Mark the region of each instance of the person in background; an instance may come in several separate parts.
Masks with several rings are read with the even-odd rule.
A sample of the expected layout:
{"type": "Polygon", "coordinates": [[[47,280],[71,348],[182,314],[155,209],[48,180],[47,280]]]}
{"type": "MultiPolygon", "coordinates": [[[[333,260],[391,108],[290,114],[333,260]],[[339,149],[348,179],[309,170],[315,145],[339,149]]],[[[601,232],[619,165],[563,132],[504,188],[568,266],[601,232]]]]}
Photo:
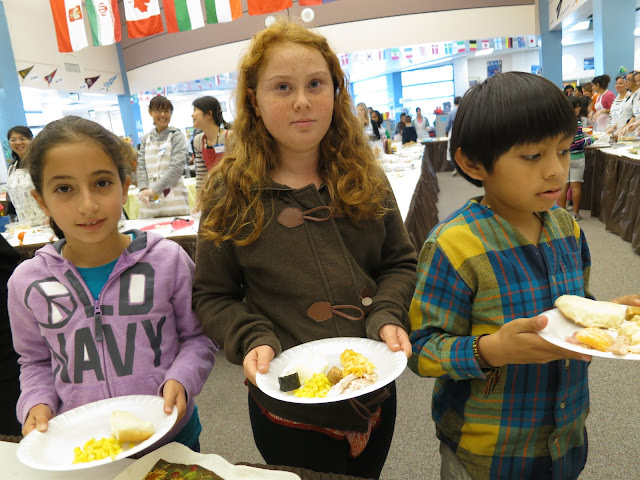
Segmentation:
{"type": "Polygon", "coordinates": [[[7,195],[7,210],[6,215],[11,216],[16,215],[19,222],[30,226],[37,227],[47,223],[47,218],[31,194],[34,187],[29,175],[27,154],[33,138],[31,130],[25,126],[14,126],[8,130],[7,137],[12,154],[13,161],[8,169],[6,189],[7,195]]]}
{"type": "Polygon", "coordinates": [[[414,126],[412,125],[411,116],[407,113],[404,118],[405,127],[402,132],[402,145],[409,143],[417,141],[417,133],[414,126]]]}
{"type": "Polygon", "coordinates": [[[573,216],[574,220],[578,221],[582,218],[579,213],[580,208],[582,184],[584,181],[585,159],[584,147],[593,144],[593,138],[583,133],[581,116],[584,111],[584,104],[580,105],[580,98],[576,97],[567,97],[576,114],[577,118],[577,130],[570,148],[570,164],[568,177],[557,204],[562,208],[566,208],[568,188],[571,187],[573,207],[573,216]]]}
{"type": "Polygon", "coordinates": [[[385,139],[389,137],[389,135],[386,129],[383,125],[383,120],[382,116],[379,111],[373,110],[371,114],[371,121],[373,129],[373,138],[376,140],[385,139]]]}
{"type": "Polygon", "coordinates": [[[583,89],[581,85],[576,85],[573,95],[577,97],[579,97],[583,95],[583,89]]]}
{"type": "Polygon", "coordinates": [[[623,74],[616,77],[616,81],[615,88],[618,94],[611,106],[607,126],[605,133],[617,136],[620,129],[622,129],[633,115],[630,99],[631,97],[631,93],[627,87],[626,75],[623,74]]]}
{"type": "MultiPolygon", "coordinates": [[[[570,162],[569,150],[576,132],[576,114],[559,88],[542,76],[519,72],[506,72],[471,87],[462,98],[451,136],[451,151],[462,176],[476,186],[484,186],[484,195],[470,200],[432,230],[420,253],[417,284],[410,310],[413,354],[408,367],[421,376],[436,377],[431,406],[442,458],[440,478],[468,480],[555,479],[576,480],[586,464],[588,446],[585,422],[589,409],[588,370],[591,356],[554,346],[537,334],[549,323],[543,312],[553,309],[557,297],[567,294],[593,298],[589,290],[590,254],[584,232],[567,211],[555,205],[566,180],[570,162]]],[[[613,300],[620,304],[640,305],[640,295],[630,295],[613,300]]]]}
{"type": "Polygon", "coordinates": [[[615,99],[615,95],[607,88],[611,79],[607,74],[595,77],[592,81],[593,90],[597,96],[594,100],[594,112],[591,121],[594,127],[595,131],[602,132],[606,130],[609,118],[610,109],[615,99]]]}
{"type": "Polygon", "coordinates": [[[573,96],[575,92],[574,86],[571,84],[567,84],[569,85],[565,85],[564,90],[565,95],[569,96],[573,96]]]}
{"type": "Polygon", "coordinates": [[[620,129],[618,136],[635,135],[636,130],[640,127],[640,87],[635,80],[639,73],[635,71],[627,73],[626,82],[627,88],[631,94],[624,106],[625,110],[631,109],[631,114],[632,116],[626,125],[620,129]]]}
{"type": "Polygon", "coordinates": [[[356,107],[358,118],[363,126],[365,138],[371,138],[373,134],[373,128],[371,124],[369,112],[367,107],[365,103],[361,102],[362,103],[358,103],[356,107]]]}
{"type": "Polygon", "coordinates": [[[173,110],[173,105],[166,97],[159,95],[152,98],[149,107],[149,113],[153,120],[155,127],[149,132],[143,136],[138,154],[137,173],[137,179],[139,190],[138,198],[141,204],[138,218],[172,217],[190,214],[188,192],[184,184],[182,175],[184,171],[188,150],[185,137],[178,128],[169,126],[173,110]]]}
{"type": "Polygon", "coordinates": [[[583,127],[588,125],[588,120],[589,108],[591,104],[591,100],[588,96],[584,96],[577,97],[580,109],[579,117],[583,127]]]}
{"type": "Polygon", "coordinates": [[[405,125],[404,121],[405,113],[400,113],[400,119],[396,125],[396,127],[395,134],[400,136],[400,139],[405,125]]]}
{"type": "Polygon", "coordinates": [[[221,165],[205,181],[200,198],[202,213],[197,247],[193,303],[205,332],[223,346],[226,357],[233,363],[243,365],[248,391],[249,414],[256,446],[268,464],[286,465],[373,479],[378,479],[392,442],[396,408],[395,383],[358,398],[357,404],[349,400],[314,405],[285,402],[269,396],[256,386],[256,375],[268,373],[270,361],[284,350],[310,341],[341,336],[369,338],[385,342],[391,351],[409,353],[406,325],[408,303],[415,284],[415,254],[388,182],[362,131],[362,124],[354,114],[347,81],[338,58],[324,37],[283,16],[272,25],[254,35],[240,63],[235,96],[237,104],[233,141],[221,165]]]}
{"type": "MultiPolygon", "coordinates": [[[[453,126],[461,99],[460,95],[454,98],[454,103],[453,107],[448,114],[446,119],[445,128],[445,132],[448,139],[447,150],[446,154],[448,162],[452,162],[450,151],[450,132],[453,126]]],[[[457,176],[457,170],[454,164],[451,176],[457,176]]]]}
{"type": "Polygon", "coordinates": [[[120,234],[118,224],[130,181],[127,171],[127,160],[133,154],[129,146],[99,124],[79,117],[66,116],[47,125],[33,142],[30,153],[30,173],[35,187],[34,196],[42,208],[63,233],[63,239],[38,250],[34,257],[21,263],[15,270],[8,283],[9,297],[8,306],[15,350],[19,354],[21,394],[16,409],[25,436],[34,429],[45,432],[52,417],[77,407],[103,399],[126,395],[157,395],[164,398],[164,412],[169,415],[176,406],[179,420],[155,448],[174,440],[198,452],[201,427],[194,398],[201,390],[213,366],[217,348],[204,334],[190,304],[194,265],[187,253],[176,243],[152,232],[132,230],[120,234]]]}
{"type": "MultiPolygon", "coordinates": [[[[587,82],[582,86],[583,92],[582,96],[588,99],[589,99],[589,103],[587,111],[588,114],[594,111],[593,108],[593,85],[591,82],[587,82]]],[[[584,121],[583,126],[585,126],[588,124],[584,121]]]]}
{"type": "Polygon", "coordinates": [[[16,416],[16,407],[20,393],[20,384],[19,380],[20,370],[18,362],[19,357],[13,347],[7,303],[8,299],[7,281],[20,261],[20,256],[17,250],[10,246],[3,236],[0,236],[0,386],[2,393],[0,397],[0,440],[11,440],[4,437],[19,437],[21,433],[21,425],[16,416]]]}
{"type": "Polygon", "coordinates": [[[413,120],[412,124],[416,131],[417,135],[417,141],[422,141],[424,137],[428,137],[428,129],[430,125],[428,119],[422,116],[420,107],[416,107],[416,118],[413,120]]]}
{"type": "Polygon", "coordinates": [[[221,106],[219,102],[215,97],[209,96],[205,96],[194,100],[192,104],[194,108],[192,114],[193,126],[203,131],[194,138],[193,145],[195,158],[194,162],[196,171],[196,188],[198,192],[208,171],[214,167],[223,157],[228,138],[232,132],[228,129],[228,124],[224,121],[221,106]]]}

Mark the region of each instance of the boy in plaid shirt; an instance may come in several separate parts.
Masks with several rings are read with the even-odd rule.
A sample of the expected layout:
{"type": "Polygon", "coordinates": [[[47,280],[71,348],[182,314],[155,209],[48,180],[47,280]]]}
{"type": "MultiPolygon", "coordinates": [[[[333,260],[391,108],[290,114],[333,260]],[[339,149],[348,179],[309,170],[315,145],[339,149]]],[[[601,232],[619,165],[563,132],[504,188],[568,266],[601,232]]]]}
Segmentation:
{"type": "MultiPolygon", "coordinates": [[[[460,174],[473,184],[485,187],[484,196],[473,198],[433,229],[420,254],[417,286],[410,309],[413,355],[408,365],[421,376],[436,377],[432,402],[432,413],[442,456],[441,479],[576,479],[586,464],[587,446],[585,423],[589,408],[588,369],[590,357],[552,345],[536,334],[548,324],[543,312],[554,307],[554,301],[565,293],[593,298],[589,292],[590,253],[583,232],[570,215],[555,205],[567,178],[571,146],[576,130],[575,113],[560,89],[541,76],[512,72],[492,77],[470,89],[461,101],[452,132],[450,151],[460,174]]],[[[640,296],[633,294],[613,301],[640,306],[640,296]]]]}

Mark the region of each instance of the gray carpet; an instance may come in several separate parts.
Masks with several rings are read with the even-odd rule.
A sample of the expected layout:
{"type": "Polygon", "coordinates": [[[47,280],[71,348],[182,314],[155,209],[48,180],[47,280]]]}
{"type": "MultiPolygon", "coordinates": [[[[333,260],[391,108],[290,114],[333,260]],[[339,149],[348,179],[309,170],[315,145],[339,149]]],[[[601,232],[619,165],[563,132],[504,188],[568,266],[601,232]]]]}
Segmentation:
{"type": "MultiPolygon", "coordinates": [[[[640,459],[638,443],[638,427],[640,423],[640,362],[594,358],[590,370],[591,398],[591,413],[588,420],[589,443],[590,449],[588,463],[580,479],[585,480],[610,480],[640,478],[640,459]]],[[[215,453],[234,463],[239,461],[259,463],[263,461],[253,442],[246,401],[247,395],[241,366],[229,364],[221,351],[211,375],[203,391],[197,398],[204,429],[201,439],[202,452],[215,453]]],[[[439,462],[438,445],[430,412],[430,400],[433,380],[420,378],[408,370],[398,378],[398,414],[394,439],[382,476],[386,480],[439,479],[439,462]]],[[[597,299],[607,300],[623,294],[640,292],[640,257],[633,253],[629,244],[615,235],[605,231],[602,222],[590,217],[588,212],[580,212],[584,218],[580,222],[589,242],[592,256],[591,289],[597,299]]],[[[482,191],[458,176],[452,178],[449,173],[440,173],[439,215],[441,219],[462,205],[469,197],[481,195],[482,191]]]]}

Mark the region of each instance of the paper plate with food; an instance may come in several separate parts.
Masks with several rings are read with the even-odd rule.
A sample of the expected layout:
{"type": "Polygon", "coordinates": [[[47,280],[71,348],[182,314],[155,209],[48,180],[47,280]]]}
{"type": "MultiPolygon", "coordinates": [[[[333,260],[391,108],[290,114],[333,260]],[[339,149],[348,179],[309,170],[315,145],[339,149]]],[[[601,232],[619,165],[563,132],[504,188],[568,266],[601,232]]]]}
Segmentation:
{"type": "Polygon", "coordinates": [[[370,393],[385,386],[399,376],[407,365],[407,358],[402,351],[392,352],[384,342],[363,338],[339,337],[318,340],[299,345],[283,352],[272,360],[269,370],[266,374],[257,373],[256,380],[257,386],[269,396],[288,402],[314,404],[340,401],[370,393]]]}
{"type": "Polygon", "coordinates": [[[30,467],[42,470],[55,471],[66,471],[92,468],[128,457],[145,449],[160,440],[173,426],[177,419],[177,407],[168,415],[163,411],[164,399],[158,396],[144,395],[133,395],[105,399],[72,409],[49,420],[48,429],[44,434],[34,429],[18,444],[17,455],[20,461],[30,467]]]}
{"type": "Polygon", "coordinates": [[[640,307],[633,307],[610,302],[592,300],[573,295],[563,295],[556,300],[555,304],[556,308],[543,313],[548,319],[548,324],[542,331],[538,332],[541,337],[553,344],[569,350],[600,357],[631,360],[640,360],[640,307]]]}

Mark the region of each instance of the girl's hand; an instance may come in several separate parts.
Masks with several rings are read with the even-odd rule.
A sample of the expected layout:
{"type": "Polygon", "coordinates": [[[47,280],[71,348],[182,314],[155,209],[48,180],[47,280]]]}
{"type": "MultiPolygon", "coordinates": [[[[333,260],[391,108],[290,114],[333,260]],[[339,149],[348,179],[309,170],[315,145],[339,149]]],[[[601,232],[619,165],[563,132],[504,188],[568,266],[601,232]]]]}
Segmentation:
{"type": "Polygon", "coordinates": [[[47,431],[48,427],[48,420],[53,417],[53,413],[50,408],[50,407],[44,404],[38,404],[31,408],[27,418],[23,426],[22,433],[24,437],[30,432],[35,429],[43,433],[47,431]]]}
{"type": "Polygon", "coordinates": [[[261,345],[248,352],[243,361],[243,368],[246,378],[256,386],[256,373],[259,372],[263,374],[268,372],[270,361],[275,357],[275,352],[272,347],[265,345],[261,345]]]}
{"type": "Polygon", "coordinates": [[[164,412],[168,415],[172,413],[174,404],[177,407],[178,413],[177,421],[183,418],[186,412],[186,393],[184,387],[180,382],[171,379],[166,382],[163,388],[164,408],[164,412]]]}
{"type": "Polygon", "coordinates": [[[611,301],[611,302],[620,304],[624,305],[635,306],[640,306],[640,295],[638,294],[630,294],[632,295],[627,295],[618,297],[612,300],[611,301]]]}
{"type": "Polygon", "coordinates": [[[402,350],[409,359],[412,353],[412,347],[407,332],[401,327],[394,324],[386,324],[379,329],[379,338],[386,343],[390,350],[394,352],[402,350]]]}
{"type": "Polygon", "coordinates": [[[152,190],[148,188],[141,190],[138,194],[138,198],[140,202],[141,203],[145,205],[149,204],[151,199],[152,199],[158,194],[152,190]]]}
{"type": "Polygon", "coordinates": [[[483,361],[493,367],[499,367],[508,364],[542,364],[561,359],[570,359],[586,361],[591,361],[591,356],[561,348],[548,342],[536,333],[545,328],[548,321],[547,317],[542,315],[537,317],[515,319],[505,324],[495,333],[481,337],[477,343],[478,352],[483,361]]]}

